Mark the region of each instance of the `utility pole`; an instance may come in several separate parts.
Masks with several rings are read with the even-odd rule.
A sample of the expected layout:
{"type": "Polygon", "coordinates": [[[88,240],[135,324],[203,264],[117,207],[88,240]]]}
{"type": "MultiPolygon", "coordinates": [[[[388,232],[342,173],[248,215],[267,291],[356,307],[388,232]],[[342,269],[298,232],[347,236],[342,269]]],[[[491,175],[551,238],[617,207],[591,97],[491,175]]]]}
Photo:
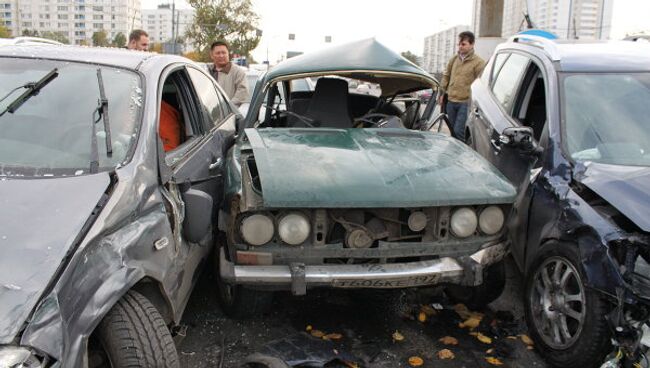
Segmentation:
{"type": "Polygon", "coordinates": [[[175,25],[176,21],[175,16],[175,1],[172,1],[172,36],[173,50],[173,54],[175,54],[177,53],[176,46],[176,29],[177,25],[175,25]]]}

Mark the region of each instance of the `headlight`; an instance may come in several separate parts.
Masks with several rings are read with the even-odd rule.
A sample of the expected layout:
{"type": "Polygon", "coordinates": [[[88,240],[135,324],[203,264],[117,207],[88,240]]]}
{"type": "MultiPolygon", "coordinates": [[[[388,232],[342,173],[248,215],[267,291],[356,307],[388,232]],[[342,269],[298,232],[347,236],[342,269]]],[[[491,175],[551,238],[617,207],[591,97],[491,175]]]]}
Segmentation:
{"type": "Polygon", "coordinates": [[[310,233],[310,223],[306,216],[300,213],[290,213],[286,215],[279,221],[278,228],[279,237],[286,243],[290,245],[299,245],[306,241],[310,233]]]}
{"type": "Polygon", "coordinates": [[[493,235],[497,233],[502,227],[504,223],[504,216],[503,212],[499,207],[495,206],[489,206],[481,211],[479,218],[479,227],[482,232],[487,235],[493,235]]]}
{"type": "Polygon", "coordinates": [[[22,347],[5,346],[0,348],[0,367],[5,368],[39,368],[44,367],[44,364],[40,358],[33,353],[30,349],[22,347]]]}
{"type": "Polygon", "coordinates": [[[418,232],[424,230],[427,224],[428,220],[426,214],[420,211],[415,211],[410,214],[407,222],[408,226],[411,231],[418,232]]]}
{"type": "Polygon", "coordinates": [[[465,207],[459,209],[454,212],[451,218],[451,229],[454,235],[458,237],[463,238],[467,237],[471,235],[476,231],[477,225],[477,217],[475,211],[469,208],[465,207]]]}
{"type": "Polygon", "coordinates": [[[274,233],[274,225],[272,220],[268,216],[261,214],[253,214],[243,219],[240,228],[241,234],[245,242],[251,245],[256,246],[266,244],[272,240],[274,233]]]}

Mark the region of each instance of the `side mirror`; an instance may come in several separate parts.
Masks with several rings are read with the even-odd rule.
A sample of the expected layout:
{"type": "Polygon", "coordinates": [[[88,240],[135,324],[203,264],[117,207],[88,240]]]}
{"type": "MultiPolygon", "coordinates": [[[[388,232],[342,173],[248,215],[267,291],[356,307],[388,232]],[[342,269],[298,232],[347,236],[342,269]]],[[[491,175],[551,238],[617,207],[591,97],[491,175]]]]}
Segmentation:
{"type": "Polygon", "coordinates": [[[186,239],[192,243],[199,243],[208,233],[211,227],[213,206],[213,200],[210,195],[202,191],[190,188],[183,191],[186,188],[181,188],[182,196],[185,206],[185,216],[183,224],[183,232],[186,239]]]}
{"type": "Polygon", "coordinates": [[[515,148],[527,154],[536,154],[541,153],[533,137],[533,129],[529,127],[509,127],[504,129],[502,133],[499,137],[499,144],[505,146],[515,148]]]}

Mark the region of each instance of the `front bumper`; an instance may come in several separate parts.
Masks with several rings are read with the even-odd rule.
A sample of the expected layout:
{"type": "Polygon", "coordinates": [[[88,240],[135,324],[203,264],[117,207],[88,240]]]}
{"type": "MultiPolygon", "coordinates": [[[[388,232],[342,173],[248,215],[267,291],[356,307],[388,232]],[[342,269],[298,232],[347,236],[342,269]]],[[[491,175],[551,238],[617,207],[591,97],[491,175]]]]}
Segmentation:
{"type": "Polygon", "coordinates": [[[459,257],[443,257],[431,260],[401,263],[376,264],[307,265],[297,262],[286,265],[236,265],[226,259],[223,248],[220,252],[220,275],[225,282],[258,287],[290,287],[295,295],[305,295],[307,287],[357,288],[400,288],[424,286],[448,283],[467,285],[481,285],[483,268],[501,260],[507,252],[506,243],[496,243],[469,256],[459,257]]]}

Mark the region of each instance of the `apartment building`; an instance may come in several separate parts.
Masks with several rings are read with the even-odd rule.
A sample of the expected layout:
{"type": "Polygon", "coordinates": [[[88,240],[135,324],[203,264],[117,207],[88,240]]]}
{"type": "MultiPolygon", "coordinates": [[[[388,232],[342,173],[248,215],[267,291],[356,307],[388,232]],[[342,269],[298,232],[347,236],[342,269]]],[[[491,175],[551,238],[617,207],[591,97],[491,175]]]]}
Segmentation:
{"type": "MultiPolygon", "coordinates": [[[[142,25],[144,30],[149,34],[150,43],[160,43],[169,41],[173,39],[172,33],[174,25],[174,21],[172,15],[172,4],[161,4],[155,9],[142,9],[142,25]]],[[[174,12],[176,19],[176,24],[178,27],[176,34],[183,38],[187,28],[193,23],[194,17],[194,9],[180,9],[176,8],[174,12]]]]}
{"type": "Polygon", "coordinates": [[[24,31],[53,32],[58,32],[65,36],[72,44],[92,44],[92,36],[94,32],[105,31],[109,39],[113,39],[118,33],[123,33],[126,37],[132,29],[141,28],[141,5],[140,0],[0,0],[0,24],[4,24],[15,36],[22,35],[24,31]]]}
{"type": "Polygon", "coordinates": [[[471,28],[467,25],[458,25],[456,26],[434,34],[425,38],[424,42],[423,59],[422,67],[428,72],[435,75],[440,75],[444,70],[449,59],[453,56],[456,51],[457,38],[458,34],[471,28]]]}

